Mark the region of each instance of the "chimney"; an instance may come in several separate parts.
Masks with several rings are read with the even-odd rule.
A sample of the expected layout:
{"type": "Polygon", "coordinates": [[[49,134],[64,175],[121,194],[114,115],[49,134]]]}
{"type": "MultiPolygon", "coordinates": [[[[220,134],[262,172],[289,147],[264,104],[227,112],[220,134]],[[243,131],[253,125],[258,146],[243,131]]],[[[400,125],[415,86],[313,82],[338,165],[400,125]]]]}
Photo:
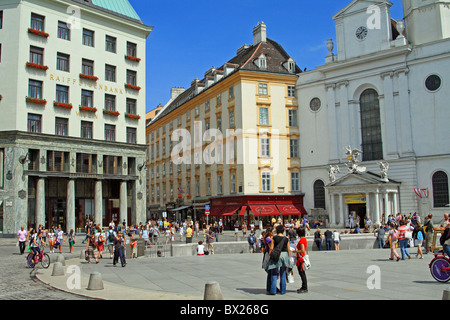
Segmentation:
{"type": "Polygon", "coordinates": [[[186,90],[185,89],[181,87],[182,88],[177,87],[173,87],[172,89],[171,87],[171,99],[175,99],[177,97],[182,93],[186,90]]]}
{"type": "Polygon", "coordinates": [[[258,23],[258,25],[254,27],[253,32],[253,45],[256,45],[260,43],[261,42],[266,42],[267,34],[266,26],[264,22],[260,22],[262,23],[258,23]]]}

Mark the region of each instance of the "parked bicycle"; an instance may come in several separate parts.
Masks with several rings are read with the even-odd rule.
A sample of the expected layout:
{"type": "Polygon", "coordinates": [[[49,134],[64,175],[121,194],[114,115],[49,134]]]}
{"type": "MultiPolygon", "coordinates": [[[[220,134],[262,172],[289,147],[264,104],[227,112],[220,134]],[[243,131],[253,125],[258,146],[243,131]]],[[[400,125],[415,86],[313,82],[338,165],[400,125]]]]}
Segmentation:
{"type": "Polygon", "coordinates": [[[439,254],[434,254],[434,259],[430,262],[429,266],[431,274],[435,280],[439,282],[444,283],[448,282],[450,279],[450,261],[449,257],[446,256],[445,253],[437,253],[439,254]]]}
{"type": "Polygon", "coordinates": [[[40,253],[36,254],[32,251],[28,254],[27,259],[27,263],[29,267],[33,268],[40,262],[43,268],[47,269],[50,265],[50,256],[46,253],[44,251],[44,246],[40,246],[40,253]]]}

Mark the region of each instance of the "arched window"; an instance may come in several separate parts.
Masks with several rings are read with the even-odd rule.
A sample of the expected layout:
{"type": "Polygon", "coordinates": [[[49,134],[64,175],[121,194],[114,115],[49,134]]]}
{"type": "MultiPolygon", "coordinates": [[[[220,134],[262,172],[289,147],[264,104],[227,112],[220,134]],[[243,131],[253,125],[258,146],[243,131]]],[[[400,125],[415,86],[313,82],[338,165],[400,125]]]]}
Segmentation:
{"type": "Polygon", "coordinates": [[[378,93],[373,89],[367,89],[360,95],[360,109],[361,125],[363,161],[378,160],[384,159],[383,158],[382,137],[381,132],[379,97],[378,93]]]}
{"type": "Polygon", "coordinates": [[[450,203],[449,199],[448,178],[447,174],[446,173],[442,171],[438,171],[433,175],[432,179],[433,195],[433,199],[434,207],[444,207],[448,204],[450,203]]]}
{"type": "Polygon", "coordinates": [[[321,180],[316,180],[313,187],[314,197],[314,208],[321,208],[326,209],[325,204],[325,193],[324,182],[321,180]]]}

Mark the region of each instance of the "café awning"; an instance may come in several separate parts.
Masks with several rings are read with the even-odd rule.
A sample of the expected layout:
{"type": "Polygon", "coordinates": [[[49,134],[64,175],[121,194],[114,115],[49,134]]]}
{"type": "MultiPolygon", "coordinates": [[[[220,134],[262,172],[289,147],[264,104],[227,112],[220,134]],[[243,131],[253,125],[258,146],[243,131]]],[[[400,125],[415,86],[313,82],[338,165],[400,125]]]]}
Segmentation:
{"type": "Polygon", "coordinates": [[[261,205],[250,205],[250,207],[252,211],[254,216],[256,217],[261,215],[262,216],[278,216],[281,214],[280,213],[276,207],[275,205],[265,204],[261,205]]]}
{"type": "Polygon", "coordinates": [[[302,215],[307,214],[306,210],[304,209],[303,205],[299,204],[278,204],[276,205],[281,215],[302,215]]]}

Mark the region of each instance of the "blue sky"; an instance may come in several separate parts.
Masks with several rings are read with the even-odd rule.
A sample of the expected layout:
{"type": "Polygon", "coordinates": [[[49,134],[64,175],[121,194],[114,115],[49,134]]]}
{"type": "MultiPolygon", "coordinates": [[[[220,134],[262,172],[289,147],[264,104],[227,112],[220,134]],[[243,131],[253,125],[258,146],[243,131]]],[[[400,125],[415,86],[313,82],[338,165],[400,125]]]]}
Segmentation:
{"type": "MultiPolygon", "coordinates": [[[[260,20],[267,24],[267,36],[280,44],[302,69],[306,68],[310,70],[324,63],[324,59],[328,52],[325,43],[330,37],[335,41],[335,24],[332,16],[352,1],[350,0],[325,0],[321,1],[291,0],[280,1],[268,0],[144,0],[129,0],[145,24],[155,27],[147,40],[147,98],[147,111],[154,109],[160,102],[163,106],[170,98],[170,88],[175,87],[189,87],[192,80],[196,78],[202,79],[205,72],[212,67],[219,67],[235,56],[237,49],[245,43],[252,44],[252,29],[260,20]]],[[[403,18],[401,0],[395,0],[391,10],[392,18],[396,19],[403,18]]]]}

